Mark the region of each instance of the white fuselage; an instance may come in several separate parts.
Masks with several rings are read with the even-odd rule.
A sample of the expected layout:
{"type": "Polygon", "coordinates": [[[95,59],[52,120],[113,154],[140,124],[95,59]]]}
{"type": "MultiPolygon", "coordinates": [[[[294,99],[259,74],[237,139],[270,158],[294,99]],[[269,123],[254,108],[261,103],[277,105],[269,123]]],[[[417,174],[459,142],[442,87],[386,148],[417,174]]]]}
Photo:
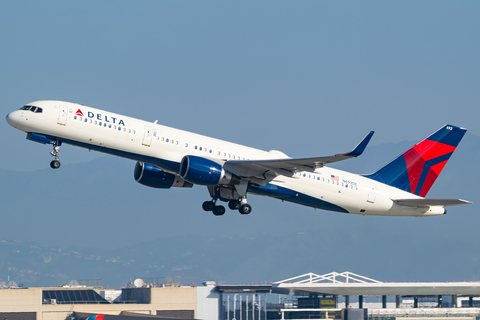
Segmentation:
{"type": "MultiPolygon", "coordinates": [[[[43,108],[42,114],[21,110],[14,111],[7,116],[7,121],[13,126],[20,130],[28,133],[32,132],[58,139],[66,143],[153,164],[165,171],[177,175],[181,160],[186,155],[193,155],[210,159],[225,161],[234,160],[253,160],[284,159],[288,157],[279,151],[265,151],[181,130],[73,103],[57,101],[38,101],[28,104],[43,108]]],[[[420,216],[444,214],[443,207],[406,207],[395,204],[391,199],[411,199],[420,197],[359,175],[323,166],[313,172],[298,172],[291,177],[277,176],[266,186],[249,187],[249,193],[259,194],[322,209],[366,215],[405,216],[420,216]]]]}

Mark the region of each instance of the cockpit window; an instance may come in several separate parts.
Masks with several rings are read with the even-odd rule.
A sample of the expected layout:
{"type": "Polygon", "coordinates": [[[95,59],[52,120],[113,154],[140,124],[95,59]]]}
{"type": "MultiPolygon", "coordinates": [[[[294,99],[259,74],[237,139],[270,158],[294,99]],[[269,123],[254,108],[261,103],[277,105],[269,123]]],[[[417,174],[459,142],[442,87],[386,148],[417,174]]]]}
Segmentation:
{"type": "Polygon", "coordinates": [[[26,105],[19,109],[22,110],[28,110],[35,113],[42,113],[43,111],[43,109],[38,107],[32,106],[30,106],[26,105]]]}

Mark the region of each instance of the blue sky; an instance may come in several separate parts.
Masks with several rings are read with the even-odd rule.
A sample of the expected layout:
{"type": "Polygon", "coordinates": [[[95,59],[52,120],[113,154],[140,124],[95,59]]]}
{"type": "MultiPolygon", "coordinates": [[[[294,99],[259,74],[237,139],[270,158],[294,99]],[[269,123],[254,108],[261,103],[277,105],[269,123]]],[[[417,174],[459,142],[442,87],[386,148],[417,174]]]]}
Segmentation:
{"type": "MultiPolygon", "coordinates": [[[[347,151],[370,130],[376,131],[372,144],[422,139],[445,123],[466,127],[472,134],[479,135],[480,69],[480,3],[473,1],[367,1],[248,1],[234,2],[212,1],[81,1],[2,1],[0,5],[0,27],[1,39],[0,108],[4,115],[28,102],[44,99],[57,99],[75,102],[152,121],[260,148],[281,150],[293,157],[315,156],[347,151]]],[[[24,135],[4,123],[0,127],[0,139],[5,151],[0,159],[0,168],[21,171],[46,168],[51,158],[46,147],[26,141],[24,135]]],[[[83,162],[101,155],[65,145],[61,152],[63,163],[83,162]]]]}
{"type": "MultiPolygon", "coordinates": [[[[70,101],[194,132],[267,150],[280,150],[293,157],[323,156],[348,151],[371,130],[377,131],[371,141],[372,146],[390,142],[419,141],[446,123],[466,127],[475,137],[480,137],[480,1],[281,1],[0,1],[0,111],[5,115],[31,101],[49,99],[70,101]]],[[[461,251],[467,280],[480,278],[476,204],[452,209],[447,216],[423,219],[354,216],[321,211],[260,197],[248,198],[255,210],[247,217],[230,212],[219,218],[201,211],[200,204],[208,198],[205,188],[159,190],[143,187],[133,181],[134,162],[111,157],[80,165],[72,165],[98,158],[101,154],[66,145],[61,148],[62,170],[49,170],[51,147],[25,140],[25,135],[3,121],[0,125],[0,169],[18,171],[46,170],[33,173],[5,173],[1,186],[3,210],[15,213],[3,215],[3,237],[42,241],[67,246],[72,244],[122,246],[131,242],[151,241],[162,235],[168,236],[197,234],[217,236],[300,233],[319,234],[341,253],[360,252],[365,259],[352,260],[350,271],[373,277],[371,262],[395,244],[418,255],[415,259],[405,259],[405,278],[416,279],[418,268],[435,269],[439,279],[452,279],[452,263],[439,266],[424,255],[425,249],[443,262],[445,250],[461,251]],[[378,246],[365,248],[365,240],[378,246]],[[61,195],[63,201],[52,198],[61,195]]],[[[473,187],[478,179],[478,169],[472,165],[477,157],[475,139],[463,141],[429,196],[463,198],[476,202],[479,193],[473,187]]],[[[364,156],[347,164],[354,172],[365,173],[368,147],[364,156]]],[[[320,266],[308,266],[310,271],[321,273],[320,266]]],[[[289,269],[287,277],[299,274],[289,269]]],[[[391,274],[387,278],[403,277],[391,274]]]]}

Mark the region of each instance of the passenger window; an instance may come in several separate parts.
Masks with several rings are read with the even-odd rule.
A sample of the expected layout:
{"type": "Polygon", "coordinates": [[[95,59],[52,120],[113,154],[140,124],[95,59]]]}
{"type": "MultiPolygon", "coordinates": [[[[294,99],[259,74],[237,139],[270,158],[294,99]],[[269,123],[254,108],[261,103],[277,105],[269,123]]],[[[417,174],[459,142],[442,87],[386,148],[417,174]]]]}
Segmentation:
{"type": "Polygon", "coordinates": [[[131,129],[128,129],[128,133],[131,133],[131,129]]]}
{"type": "Polygon", "coordinates": [[[126,132],[126,128],[124,126],[123,131],[126,132]]]}
{"type": "Polygon", "coordinates": [[[185,143],[185,147],[188,147],[188,143],[185,143]]]}
{"type": "Polygon", "coordinates": [[[102,126],[102,122],[99,122],[99,126],[102,126]]]}
{"type": "Polygon", "coordinates": [[[120,128],[119,126],[118,131],[121,131],[121,127],[120,128]]]}
{"type": "Polygon", "coordinates": [[[89,119],[85,118],[84,122],[88,122],[88,120],[89,119]]]}
{"type": "Polygon", "coordinates": [[[107,127],[107,123],[104,123],[104,127],[107,127]]]}
{"type": "Polygon", "coordinates": [[[94,122],[95,126],[97,123],[96,119],[94,122]]]}
{"type": "Polygon", "coordinates": [[[112,126],[110,123],[108,127],[111,128],[112,126]]]}
{"type": "Polygon", "coordinates": [[[77,118],[77,116],[74,116],[74,120],[78,119],[77,118]]]}
{"type": "Polygon", "coordinates": [[[136,132],[137,131],[133,130],[133,134],[136,134],[136,132]]]}
{"type": "Polygon", "coordinates": [[[202,151],[202,147],[199,147],[199,150],[202,151]]]}

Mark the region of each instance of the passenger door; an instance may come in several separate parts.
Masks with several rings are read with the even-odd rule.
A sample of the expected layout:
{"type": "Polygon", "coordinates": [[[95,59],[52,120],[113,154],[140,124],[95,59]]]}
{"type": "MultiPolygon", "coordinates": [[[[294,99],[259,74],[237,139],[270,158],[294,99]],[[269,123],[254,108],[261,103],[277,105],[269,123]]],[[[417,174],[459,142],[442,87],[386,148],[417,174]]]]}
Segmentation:
{"type": "Polygon", "coordinates": [[[153,129],[151,127],[147,127],[146,125],[144,132],[143,143],[141,143],[145,146],[150,147],[152,139],[153,133],[153,129]]]}
{"type": "Polygon", "coordinates": [[[68,116],[68,109],[66,106],[62,105],[60,105],[59,108],[59,113],[57,123],[61,125],[66,125],[67,120],[68,116]]]}
{"type": "Polygon", "coordinates": [[[367,202],[374,203],[376,198],[376,188],[375,184],[371,183],[369,187],[369,192],[367,200],[367,202]]]}

